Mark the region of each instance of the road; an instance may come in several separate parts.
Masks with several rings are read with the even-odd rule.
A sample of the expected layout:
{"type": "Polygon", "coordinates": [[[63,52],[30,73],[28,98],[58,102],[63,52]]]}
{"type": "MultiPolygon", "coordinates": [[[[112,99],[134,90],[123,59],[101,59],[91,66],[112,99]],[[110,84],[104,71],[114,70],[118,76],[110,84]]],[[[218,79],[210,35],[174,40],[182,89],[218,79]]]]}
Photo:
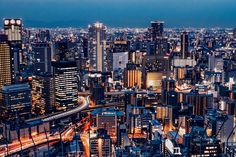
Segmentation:
{"type": "MultiPolygon", "coordinates": [[[[64,141],[72,141],[75,134],[74,128],[77,126],[81,126],[80,122],[78,123],[73,125],[69,125],[68,128],[62,131],[61,136],[59,132],[57,132],[52,135],[48,134],[50,133],[44,134],[40,134],[36,136],[33,137],[33,141],[32,139],[21,139],[21,143],[20,141],[14,141],[13,143],[9,144],[8,145],[8,149],[7,149],[6,145],[1,145],[0,148],[0,157],[5,157],[3,156],[14,154],[20,152],[21,150],[25,150],[35,146],[43,144],[49,142],[60,141],[61,138],[63,142],[64,141]],[[47,138],[48,136],[48,140],[47,138]]],[[[85,97],[80,97],[82,100],[82,104],[78,107],[75,109],[56,115],[52,116],[54,117],[49,117],[43,120],[45,121],[49,121],[51,120],[50,118],[54,119],[60,117],[60,118],[66,116],[76,113],[77,113],[85,109],[89,106],[89,99],[88,97],[84,98],[85,97]]]]}
{"type": "Polygon", "coordinates": [[[60,113],[46,118],[42,119],[43,122],[51,121],[57,119],[64,118],[62,117],[67,117],[67,116],[75,114],[89,107],[90,101],[89,102],[89,97],[83,98],[85,97],[80,97],[78,98],[82,99],[83,103],[78,107],[74,109],[60,113]]]}

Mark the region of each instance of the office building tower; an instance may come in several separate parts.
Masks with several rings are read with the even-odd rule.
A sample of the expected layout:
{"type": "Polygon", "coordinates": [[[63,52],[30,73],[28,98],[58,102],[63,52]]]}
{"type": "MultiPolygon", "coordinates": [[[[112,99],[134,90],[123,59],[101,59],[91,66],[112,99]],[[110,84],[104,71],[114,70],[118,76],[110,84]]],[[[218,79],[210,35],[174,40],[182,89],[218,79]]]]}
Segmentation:
{"type": "Polygon", "coordinates": [[[113,52],[117,53],[120,52],[128,52],[130,49],[130,42],[125,40],[115,40],[114,43],[113,52]]]}
{"type": "Polygon", "coordinates": [[[103,129],[98,129],[95,136],[91,137],[89,141],[90,141],[90,157],[111,157],[112,155],[112,141],[110,137],[107,133],[107,130],[103,129]]]}
{"type": "Polygon", "coordinates": [[[54,103],[53,78],[51,74],[45,73],[41,73],[34,76],[33,75],[32,86],[32,102],[33,110],[35,114],[48,114],[52,112],[53,110],[54,103]]]}
{"type": "Polygon", "coordinates": [[[142,72],[139,66],[139,65],[131,63],[128,63],[126,66],[124,73],[124,83],[125,87],[132,87],[136,86],[140,88],[142,87],[142,72]]]}
{"type": "Polygon", "coordinates": [[[175,86],[176,82],[174,79],[168,78],[166,78],[162,80],[162,91],[171,91],[175,90],[176,84],[175,86]]]}
{"type": "Polygon", "coordinates": [[[50,44],[46,43],[34,43],[33,42],[32,47],[34,62],[34,73],[52,73],[51,60],[52,53],[51,50],[50,44]]]}
{"type": "Polygon", "coordinates": [[[208,60],[208,69],[209,71],[220,72],[224,71],[224,61],[222,57],[220,56],[216,56],[214,53],[213,55],[209,55],[208,60]]]}
{"type": "Polygon", "coordinates": [[[164,27],[164,22],[162,21],[152,21],[151,24],[151,37],[152,41],[154,41],[159,37],[163,37],[164,27]]]}
{"type": "Polygon", "coordinates": [[[162,100],[163,104],[170,105],[177,105],[178,101],[177,100],[178,96],[176,91],[175,93],[175,85],[176,81],[172,79],[168,78],[169,79],[163,79],[161,84],[162,86],[162,100]]]}
{"type": "Polygon", "coordinates": [[[88,58],[89,57],[88,52],[88,38],[84,36],[81,36],[79,39],[80,42],[79,43],[80,52],[82,53],[83,58],[88,58]]]}
{"type": "Polygon", "coordinates": [[[100,108],[91,112],[92,120],[92,125],[98,129],[106,129],[108,133],[112,139],[113,142],[116,142],[117,136],[117,129],[118,123],[122,122],[123,120],[124,113],[121,111],[115,109],[109,108],[100,108]]]}
{"type": "Polygon", "coordinates": [[[29,85],[27,84],[15,84],[11,85],[7,85],[2,88],[0,93],[2,94],[2,103],[0,111],[1,111],[1,116],[6,120],[11,119],[9,120],[14,120],[18,118],[27,119],[31,117],[31,111],[32,107],[31,100],[32,99],[31,94],[31,89],[29,85]]]}
{"type": "Polygon", "coordinates": [[[170,46],[168,42],[168,38],[164,37],[159,37],[155,40],[154,45],[154,54],[161,56],[165,56],[166,54],[170,53],[170,46]]]}
{"type": "Polygon", "coordinates": [[[103,86],[98,84],[97,86],[96,84],[94,88],[93,86],[92,93],[92,97],[91,98],[97,103],[102,100],[104,100],[105,96],[105,90],[103,86]]]}
{"type": "Polygon", "coordinates": [[[20,19],[4,19],[4,29],[5,33],[8,37],[8,40],[11,41],[21,41],[22,37],[22,20],[20,19]]]}
{"type": "MultiPolygon", "coordinates": [[[[221,147],[220,140],[219,140],[214,137],[210,137],[206,136],[204,128],[199,127],[195,127],[191,130],[190,137],[191,138],[185,138],[185,140],[190,140],[190,145],[190,147],[186,148],[188,151],[188,155],[186,156],[222,156],[222,151],[221,147]]],[[[189,142],[185,141],[184,143],[189,143],[189,142]]]]}
{"type": "Polygon", "coordinates": [[[17,78],[15,78],[19,75],[20,69],[20,64],[22,61],[22,20],[20,19],[4,19],[4,31],[5,33],[8,37],[8,42],[10,47],[10,51],[11,73],[11,77],[12,83],[13,83],[19,79],[17,78]]]}
{"type": "Polygon", "coordinates": [[[7,42],[7,36],[3,34],[0,34],[0,90],[4,85],[11,84],[12,80],[11,75],[11,61],[10,52],[10,48],[7,42]]]}
{"type": "Polygon", "coordinates": [[[150,113],[143,113],[141,114],[131,114],[130,117],[130,123],[129,125],[130,133],[143,133],[141,132],[146,130],[146,132],[149,126],[149,122],[153,120],[154,120],[155,115],[154,115],[150,113]]]}
{"type": "Polygon", "coordinates": [[[203,116],[205,113],[207,108],[212,108],[213,106],[213,94],[201,93],[200,93],[196,90],[193,91],[189,93],[184,94],[184,102],[188,103],[188,104],[192,105],[193,109],[193,113],[194,115],[198,115],[203,116]]]}
{"type": "Polygon", "coordinates": [[[77,77],[77,69],[76,62],[70,61],[54,61],[56,62],[52,62],[53,70],[54,82],[55,102],[55,106],[57,110],[66,110],[70,108],[73,108],[77,103],[78,90],[77,77]]]}
{"type": "Polygon", "coordinates": [[[105,69],[105,59],[104,61],[105,56],[106,38],[106,26],[105,26],[101,23],[97,22],[90,26],[89,27],[89,44],[88,48],[89,52],[90,68],[92,70],[100,71],[104,71],[105,69]]]}
{"type": "Polygon", "coordinates": [[[188,45],[189,47],[188,34],[187,32],[183,32],[181,35],[181,56],[183,59],[187,59],[189,56],[190,58],[189,54],[188,45]]]}

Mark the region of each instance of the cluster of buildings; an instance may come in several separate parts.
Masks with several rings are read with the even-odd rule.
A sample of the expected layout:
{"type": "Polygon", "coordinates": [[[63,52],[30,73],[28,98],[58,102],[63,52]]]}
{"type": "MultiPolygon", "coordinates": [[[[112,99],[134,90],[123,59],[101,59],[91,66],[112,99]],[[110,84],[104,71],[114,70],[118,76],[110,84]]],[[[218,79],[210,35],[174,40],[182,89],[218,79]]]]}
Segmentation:
{"type": "Polygon", "coordinates": [[[164,157],[187,156],[185,157],[235,155],[236,141],[235,133],[236,103],[236,29],[165,29],[164,21],[152,21],[149,28],[145,29],[115,28],[109,28],[102,23],[97,22],[84,29],[32,29],[23,28],[22,19],[4,19],[2,32],[0,38],[0,109],[2,138],[10,142],[26,136],[25,132],[31,134],[35,130],[39,133],[46,131],[51,131],[56,122],[42,123],[40,118],[71,110],[78,106],[78,97],[81,93],[89,95],[91,100],[90,104],[92,109],[82,114],[89,116],[89,127],[87,131],[89,144],[83,146],[89,150],[90,156],[151,156],[164,157]]]}

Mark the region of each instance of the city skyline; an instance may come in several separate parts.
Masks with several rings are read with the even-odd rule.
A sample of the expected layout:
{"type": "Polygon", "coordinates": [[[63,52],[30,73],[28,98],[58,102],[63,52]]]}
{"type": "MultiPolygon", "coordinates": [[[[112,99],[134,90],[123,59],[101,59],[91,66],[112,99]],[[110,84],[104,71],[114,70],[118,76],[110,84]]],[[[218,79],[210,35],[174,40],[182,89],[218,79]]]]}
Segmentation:
{"type": "Polygon", "coordinates": [[[0,18],[2,22],[0,26],[0,157],[65,157],[69,156],[78,157],[197,157],[204,156],[231,157],[236,156],[236,20],[236,0],[97,0],[0,0],[0,18]]]}
{"type": "Polygon", "coordinates": [[[116,1],[100,0],[102,1],[92,0],[84,0],[80,1],[72,0],[67,1],[63,0],[58,1],[52,0],[47,1],[43,0],[30,1],[26,0],[18,1],[20,0],[1,0],[0,11],[1,9],[0,18],[2,19],[6,17],[17,18],[23,18],[24,20],[25,27],[45,27],[49,28],[62,27],[87,27],[88,24],[96,21],[100,21],[110,27],[147,27],[150,20],[162,20],[166,22],[165,28],[189,27],[204,28],[214,27],[233,28],[236,24],[236,12],[234,8],[236,1],[232,0],[220,1],[222,0],[210,0],[206,1],[200,0],[192,0],[188,1],[182,0],[178,1],[170,0],[151,0],[147,2],[144,0],[132,0],[128,2],[122,0],[116,1]],[[12,7],[5,7],[10,6],[12,7]]]}

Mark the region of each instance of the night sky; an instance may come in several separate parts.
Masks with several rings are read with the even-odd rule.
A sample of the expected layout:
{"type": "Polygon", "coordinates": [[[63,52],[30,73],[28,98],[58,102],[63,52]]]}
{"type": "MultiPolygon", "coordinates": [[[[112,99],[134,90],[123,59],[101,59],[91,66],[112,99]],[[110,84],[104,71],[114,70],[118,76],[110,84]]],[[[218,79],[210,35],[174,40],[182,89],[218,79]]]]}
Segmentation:
{"type": "Polygon", "coordinates": [[[166,22],[165,27],[236,27],[236,0],[0,0],[0,18],[8,17],[13,18],[22,17],[26,27],[87,27],[87,25],[96,21],[100,21],[111,27],[148,27],[151,20],[162,20],[166,22]]]}

